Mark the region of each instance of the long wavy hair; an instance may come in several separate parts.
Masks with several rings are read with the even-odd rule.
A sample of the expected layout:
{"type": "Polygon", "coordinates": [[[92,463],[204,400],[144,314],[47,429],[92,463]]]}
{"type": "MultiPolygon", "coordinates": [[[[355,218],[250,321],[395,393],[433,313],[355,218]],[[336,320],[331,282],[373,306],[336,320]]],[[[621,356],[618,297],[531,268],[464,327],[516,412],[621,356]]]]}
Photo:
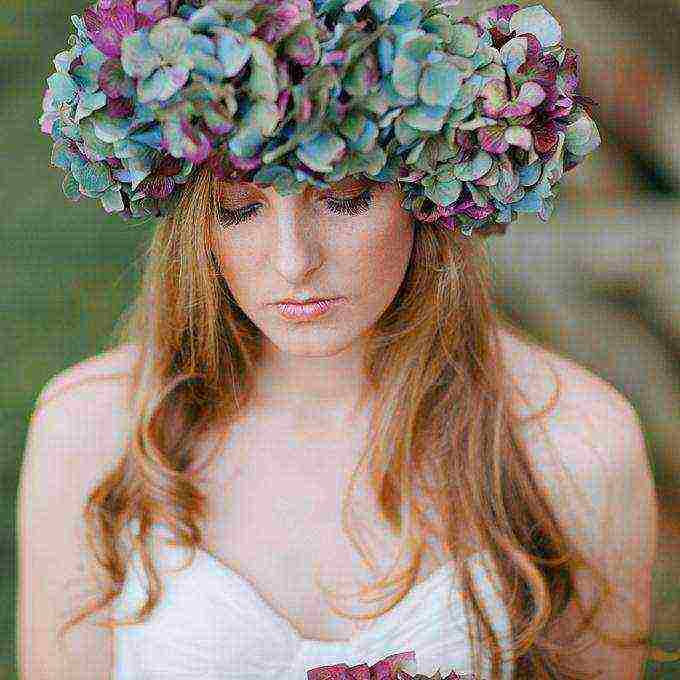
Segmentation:
{"type": "MultiPolygon", "coordinates": [[[[375,568],[348,521],[352,493],[361,463],[368,462],[370,482],[380,513],[399,540],[399,555],[414,553],[406,568],[363,588],[361,596],[401,586],[396,596],[375,614],[354,614],[335,606],[334,611],[349,618],[376,618],[397,604],[415,584],[426,538],[436,537],[452,557],[464,557],[469,548],[461,537],[474,534],[479,549],[487,551],[500,580],[513,634],[512,647],[516,680],[596,678],[598,672],[576,668],[566,660],[583,647],[587,630],[614,644],[649,644],[649,636],[616,637],[596,627],[593,618],[614,590],[597,565],[591,563],[565,533],[535,477],[519,428],[528,420],[539,422],[557,403],[560,388],[542,411],[522,417],[515,408],[514,393],[529,403],[503,362],[500,329],[541,347],[495,308],[485,234],[469,236],[419,223],[415,230],[411,258],[396,297],[370,331],[362,369],[378,396],[371,414],[369,441],[343,500],[343,528],[366,563],[375,568]],[[583,618],[575,633],[558,645],[548,636],[551,626],[573,598],[583,618]],[[574,582],[577,569],[588,569],[602,589],[592,608],[587,610],[574,582]]],[[[130,390],[130,427],[120,461],[91,491],[84,508],[87,546],[106,576],[95,597],[60,628],[58,638],[87,617],[110,607],[123,588],[130,563],[120,538],[129,520],[139,521],[137,544],[147,580],[148,597],[136,616],[121,621],[110,617],[95,624],[111,628],[146,621],[163,595],[163,586],[149,552],[148,537],[157,522],[169,526],[175,544],[190,548],[190,563],[201,543],[208,499],[195,482],[198,474],[222,450],[219,445],[203,464],[192,445],[213,423],[226,423],[224,434],[254,392],[254,377],[262,352],[262,333],[237,305],[220,271],[211,236],[218,214],[220,180],[203,168],[185,187],[174,213],[159,221],[146,251],[140,290],[117,324],[109,349],[133,342],[139,350],[130,373],[124,376],[130,390]]],[[[481,676],[481,643],[490,651],[492,678],[500,678],[504,649],[477,595],[468,562],[460,560],[461,583],[475,674],[481,676]]]]}

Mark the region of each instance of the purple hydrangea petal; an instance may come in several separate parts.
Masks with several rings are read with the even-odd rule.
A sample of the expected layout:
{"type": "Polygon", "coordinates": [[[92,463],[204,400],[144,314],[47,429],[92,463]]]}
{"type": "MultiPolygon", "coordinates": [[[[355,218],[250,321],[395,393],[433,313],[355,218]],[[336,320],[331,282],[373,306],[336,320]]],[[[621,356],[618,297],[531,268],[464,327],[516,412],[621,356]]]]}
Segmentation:
{"type": "Polygon", "coordinates": [[[137,12],[143,15],[155,23],[169,16],[170,12],[168,0],[137,0],[136,5],[137,12]]]}

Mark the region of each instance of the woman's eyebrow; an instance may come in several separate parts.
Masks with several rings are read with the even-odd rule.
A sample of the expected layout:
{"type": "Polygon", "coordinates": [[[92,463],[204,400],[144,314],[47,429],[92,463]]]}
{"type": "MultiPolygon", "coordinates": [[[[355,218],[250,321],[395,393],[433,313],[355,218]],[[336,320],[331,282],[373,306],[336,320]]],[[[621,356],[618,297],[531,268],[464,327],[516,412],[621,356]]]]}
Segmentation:
{"type": "Polygon", "coordinates": [[[250,184],[246,182],[232,182],[221,186],[218,197],[220,201],[233,201],[258,200],[262,200],[262,192],[254,184],[250,184]]]}
{"type": "Polygon", "coordinates": [[[330,188],[322,191],[321,196],[326,196],[332,193],[351,194],[360,189],[364,189],[378,184],[377,182],[365,177],[353,176],[334,183],[330,183],[330,188]]]}

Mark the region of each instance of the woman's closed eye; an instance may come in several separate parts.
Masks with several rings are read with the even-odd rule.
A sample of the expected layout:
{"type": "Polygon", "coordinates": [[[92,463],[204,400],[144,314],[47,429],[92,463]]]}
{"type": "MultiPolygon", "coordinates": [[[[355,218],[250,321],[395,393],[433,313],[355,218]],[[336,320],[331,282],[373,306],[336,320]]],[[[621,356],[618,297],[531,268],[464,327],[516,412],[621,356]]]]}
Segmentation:
{"type": "MultiPolygon", "coordinates": [[[[369,209],[372,202],[372,194],[371,189],[367,189],[357,196],[352,198],[343,198],[327,197],[322,201],[331,212],[338,214],[354,215],[365,212],[369,209]]],[[[264,204],[258,202],[235,210],[228,209],[224,207],[220,207],[221,225],[227,228],[231,228],[241,222],[247,221],[259,213],[264,204]]]]}
{"type": "Polygon", "coordinates": [[[233,210],[220,206],[220,225],[227,228],[233,228],[236,224],[250,220],[254,216],[258,214],[264,205],[258,202],[235,210],[233,210]]]}
{"type": "Polygon", "coordinates": [[[337,214],[344,214],[355,215],[366,211],[370,208],[373,198],[371,189],[367,189],[355,197],[345,198],[326,197],[325,203],[329,210],[337,214]]]}

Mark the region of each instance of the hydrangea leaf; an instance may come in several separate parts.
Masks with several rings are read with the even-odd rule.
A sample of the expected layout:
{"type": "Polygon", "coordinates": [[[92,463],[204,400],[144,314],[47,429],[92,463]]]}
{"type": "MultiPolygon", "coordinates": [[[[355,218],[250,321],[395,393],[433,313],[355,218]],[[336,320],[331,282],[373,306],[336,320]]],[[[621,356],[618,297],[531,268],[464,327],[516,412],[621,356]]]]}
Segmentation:
{"type": "Polygon", "coordinates": [[[62,190],[65,196],[70,200],[76,202],[80,200],[82,196],[80,192],[78,182],[72,174],[69,171],[64,177],[62,181],[62,190]]]}

